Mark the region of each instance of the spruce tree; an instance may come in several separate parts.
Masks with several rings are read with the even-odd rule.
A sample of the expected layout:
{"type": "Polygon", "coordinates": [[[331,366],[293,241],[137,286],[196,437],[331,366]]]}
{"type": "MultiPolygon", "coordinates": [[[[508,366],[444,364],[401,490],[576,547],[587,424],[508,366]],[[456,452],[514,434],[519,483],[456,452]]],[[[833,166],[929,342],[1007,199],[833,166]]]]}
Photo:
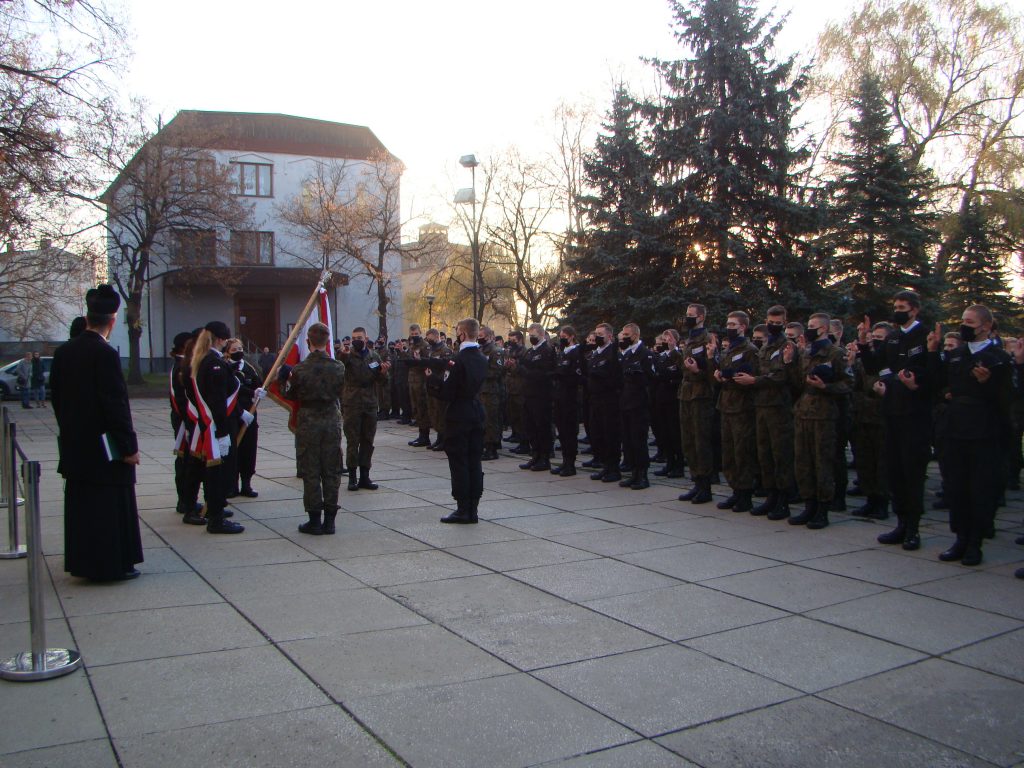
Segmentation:
{"type": "Polygon", "coordinates": [[[664,95],[643,105],[652,136],[652,151],[659,179],[657,232],[673,247],[676,278],[665,287],[680,303],[697,298],[709,306],[714,322],[723,322],[727,310],[746,309],[759,313],[772,303],[783,303],[798,315],[815,308],[822,298],[810,261],[805,257],[806,237],[815,225],[814,210],[796,201],[793,167],[806,155],[792,148],[794,110],[806,79],[804,73],[795,71],[793,58],[778,62],[773,57],[774,40],[780,28],[767,16],[759,16],[751,0],[691,0],[673,3],[677,38],[689,56],[674,61],[652,60],[665,85],[664,95]]]}
{"type": "Polygon", "coordinates": [[[947,285],[944,295],[943,308],[948,319],[956,321],[966,307],[972,304],[985,304],[995,313],[1002,329],[1020,329],[1021,306],[1010,293],[1006,267],[997,244],[998,232],[987,211],[979,199],[974,198],[960,219],[960,230],[950,249],[950,260],[945,277],[947,285]]]}
{"type": "Polygon", "coordinates": [[[855,315],[886,316],[892,294],[901,288],[914,288],[932,305],[938,299],[938,285],[930,260],[930,248],[937,240],[934,215],[929,212],[933,181],[928,173],[915,170],[902,146],[893,141],[892,117],[876,76],[866,75],[860,79],[853,105],[857,115],[850,122],[846,139],[850,150],[833,156],[831,162],[837,170],[835,178],[825,186],[826,229],[818,241],[827,284],[855,315]]]}
{"type": "Polygon", "coordinates": [[[643,125],[639,117],[637,103],[621,84],[615,89],[611,106],[593,151],[584,161],[585,183],[592,193],[579,199],[590,225],[571,248],[568,262],[570,277],[566,290],[568,301],[566,315],[581,331],[591,329],[599,322],[606,321],[618,326],[630,320],[638,322],[646,335],[651,330],[659,331],[674,321],[678,313],[675,306],[667,302],[660,289],[669,279],[672,271],[671,260],[664,251],[653,228],[654,206],[654,185],[643,125]]]}

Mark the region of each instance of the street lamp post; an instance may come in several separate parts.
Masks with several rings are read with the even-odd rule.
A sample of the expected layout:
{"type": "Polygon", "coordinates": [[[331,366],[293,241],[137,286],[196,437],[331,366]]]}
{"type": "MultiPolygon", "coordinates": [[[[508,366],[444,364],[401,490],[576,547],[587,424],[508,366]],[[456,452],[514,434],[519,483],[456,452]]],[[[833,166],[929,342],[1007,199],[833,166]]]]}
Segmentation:
{"type": "Polygon", "coordinates": [[[475,189],[475,168],[480,164],[473,153],[460,157],[459,162],[464,168],[470,168],[472,175],[472,185],[470,189],[459,190],[456,195],[455,202],[460,203],[472,203],[471,251],[472,255],[472,316],[481,321],[482,307],[480,297],[482,290],[482,281],[480,271],[479,234],[475,189]]]}
{"type": "Polygon", "coordinates": [[[424,297],[428,304],[428,329],[433,328],[432,319],[432,307],[434,302],[436,298],[434,295],[427,295],[424,297]]]}

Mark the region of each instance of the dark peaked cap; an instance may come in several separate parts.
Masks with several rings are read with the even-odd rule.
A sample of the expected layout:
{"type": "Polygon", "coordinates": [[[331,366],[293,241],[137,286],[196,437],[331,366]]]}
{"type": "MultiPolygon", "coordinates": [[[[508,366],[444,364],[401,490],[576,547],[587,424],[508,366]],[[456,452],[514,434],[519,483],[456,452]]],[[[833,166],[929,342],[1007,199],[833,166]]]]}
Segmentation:
{"type": "Polygon", "coordinates": [[[120,297],[114,289],[108,284],[101,284],[94,288],[89,290],[86,294],[86,303],[88,312],[101,315],[111,315],[116,313],[120,305],[121,301],[120,297]]]}
{"type": "Polygon", "coordinates": [[[217,338],[223,339],[227,339],[231,338],[231,330],[226,324],[220,321],[211,321],[204,326],[204,329],[217,338]]]}

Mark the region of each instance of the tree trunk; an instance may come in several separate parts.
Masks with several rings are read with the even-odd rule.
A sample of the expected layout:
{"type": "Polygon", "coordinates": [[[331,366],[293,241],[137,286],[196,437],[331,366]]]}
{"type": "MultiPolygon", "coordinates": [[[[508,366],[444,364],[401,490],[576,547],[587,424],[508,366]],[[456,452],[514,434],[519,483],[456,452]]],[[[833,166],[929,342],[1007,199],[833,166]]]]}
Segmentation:
{"type": "Polygon", "coordinates": [[[141,295],[133,295],[125,302],[125,315],[128,328],[129,354],[129,364],[127,378],[127,384],[139,385],[144,384],[141,368],[141,339],[142,335],[141,314],[141,295]]]}
{"type": "Polygon", "coordinates": [[[387,292],[387,285],[384,278],[385,274],[385,262],[387,249],[385,241],[378,241],[378,250],[377,268],[375,276],[377,291],[378,331],[378,338],[388,338],[388,327],[387,314],[389,299],[387,292]]]}

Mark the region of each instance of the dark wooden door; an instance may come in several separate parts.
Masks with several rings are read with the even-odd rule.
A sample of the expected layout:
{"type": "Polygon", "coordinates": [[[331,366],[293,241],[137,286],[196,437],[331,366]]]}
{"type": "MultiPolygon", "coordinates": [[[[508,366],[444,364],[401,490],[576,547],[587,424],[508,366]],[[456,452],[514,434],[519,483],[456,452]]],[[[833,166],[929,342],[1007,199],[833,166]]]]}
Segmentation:
{"type": "Polygon", "coordinates": [[[246,346],[250,343],[261,349],[266,346],[275,351],[278,346],[278,309],[276,296],[249,296],[243,295],[236,298],[236,333],[246,346]]]}

